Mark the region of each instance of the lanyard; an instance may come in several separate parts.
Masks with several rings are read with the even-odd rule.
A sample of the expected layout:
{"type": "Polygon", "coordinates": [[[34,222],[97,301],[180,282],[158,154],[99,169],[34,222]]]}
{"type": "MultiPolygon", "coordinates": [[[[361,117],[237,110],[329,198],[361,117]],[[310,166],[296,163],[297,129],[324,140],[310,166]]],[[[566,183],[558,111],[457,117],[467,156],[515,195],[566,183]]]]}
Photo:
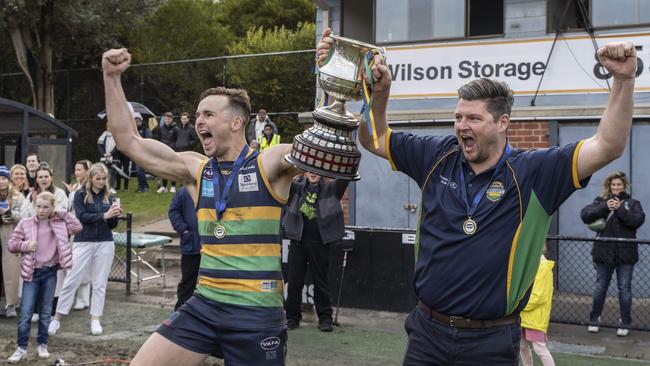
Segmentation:
{"type": "Polygon", "coordinates": [[[464,170],[461,165],[460,174],[460,191],[462,198],[465,203],[468,217],[472,218],[472,216],[486,192],[491,183],[501,168],[505,163],[511,152],[511,147],[507,142],[502,156],[498,162],[488,184],[483,187],[477,191],[472,201],[471,206],[467,199],[466,187],[465,182],[464,170]]]}
{"type": "Polygon", "coordinates": [[[245,158],[248,153],[249,149],[248,145],[245,145],[236,160],[226,181],[223,192],[220,190],[220,183],[221,171],[217,159],[213,157],[212,160],[213,180],[214,190],[215,208],[217,215],[217,219],[221,220],[226,209],[232,185],[240,169],[244,165],[245,158]]]}

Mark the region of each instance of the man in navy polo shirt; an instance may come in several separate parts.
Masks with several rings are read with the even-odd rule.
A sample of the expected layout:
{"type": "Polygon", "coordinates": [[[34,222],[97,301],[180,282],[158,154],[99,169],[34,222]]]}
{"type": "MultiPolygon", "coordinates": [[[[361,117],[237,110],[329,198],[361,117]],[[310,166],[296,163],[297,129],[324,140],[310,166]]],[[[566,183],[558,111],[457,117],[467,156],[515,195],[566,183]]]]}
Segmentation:
{"type": "MultiPolygon", "coordinates": [[[[488,79],[477,79],[461,87],[455,113],[454,136],[421,136],[391,131],[386,125],[386,110],[391,81],[390,71],[377,56],[371,71],[375,80],[373,110],[379,145],[376,149],[365,123],[361,123],[359,139],[367,150],[390,161],[392,168],[406,174],[418,183],[422,191],[421,210],[416,242],[416,263],[414,285],[419,304],[406,320],[408,343],[404,365],[514,365],[518,363],[521,332],[519,314],[527,303],[552,215],[573,191],[586,185],[591,174],[621,155],[625,148],[632,122],[636,52],[631,42],[605,45],[598,50],[599,61],[614,77],[608,105],[595,136],[560,147],[528,151],[513,149],[507,142],[507,133],[513,101],[512,91],[506,83],[488,79]]],[[[326,56],[331,46],[330,30],[326,30],[317,51],[320,62],[326,56]]]]}

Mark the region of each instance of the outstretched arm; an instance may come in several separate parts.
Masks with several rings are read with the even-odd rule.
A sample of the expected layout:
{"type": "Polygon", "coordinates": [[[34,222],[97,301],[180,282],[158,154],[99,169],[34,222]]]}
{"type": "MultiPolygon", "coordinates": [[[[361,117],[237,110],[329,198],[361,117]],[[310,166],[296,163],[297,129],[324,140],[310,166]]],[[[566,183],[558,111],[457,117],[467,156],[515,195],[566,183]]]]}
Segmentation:
{"type": "MultiPolygon", "coordinates": [[[[359,129],[359,140],[364,148],[374,154],[383,158],[387,158],[386,145],[387,121],[386,114],[391,82],[392,78],[389,70],[385,64],[385,60],[379,55],[375,55],[374,64],[371,69],[372,75],[366,75],[366,77],[374,77],[373,102],[372,110],[374,115],[375,127],[378,140],[378,148],[375,148],[373,141],[365,121],[361,121],[359,129]]],[[[319,66],[323,66],[322,63],[327,57],[333,45],[334,40],[330,37],[331,29],[326,28],[320,41],[317,48],[317,60],[319,66]]]]}
{"type": "Polygon", "coordinates": [[[113,49],[105,52],[102,58],[102,64],[105,92],[108,128],[112,133],[118,149],[145,170],[157,176],[186,183],[191,194],[194,190],[196,173],[205,157],[200,154],[193,152],[176,153],[171,148],[156,140],[141,138],[137,131],[136,125],[129,110],[121,82],[121,75],[129,68],[131,56],[126,49],[113,49]]]}
{"type": "Polygon", "coordinates": [[[272,189],[277,196],[276,198],[282,201],[286,201],[288,199],[292,178],[303,172],[284,160],[284,156],[291,153],[292,145],[290,144],[279,144],[266,149],[260,157],[262,167],[272,189]]]}
{"type": "Polygon", "coordinates": [[[585,140],[579,152],[577,163],[578,178],[581,180],[591,175],[596,171],[622,155],[627,144],[632,123],[634,103],[633,98],[637,62],[635,48],[631,42],[612,43],[598,49],[597,53],[600,62],[613,76],[613,81],[608,103],[595,135],[585,140]]]}

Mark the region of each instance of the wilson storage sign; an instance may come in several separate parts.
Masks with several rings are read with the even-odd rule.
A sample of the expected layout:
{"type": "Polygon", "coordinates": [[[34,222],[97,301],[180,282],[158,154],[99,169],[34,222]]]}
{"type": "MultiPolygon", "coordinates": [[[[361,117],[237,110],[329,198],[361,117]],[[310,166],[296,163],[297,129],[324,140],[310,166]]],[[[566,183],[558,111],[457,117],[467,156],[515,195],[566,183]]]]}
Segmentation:
{"type": "MultiPolygon", "coordinates": [[[[587,93],[603,93],[608,91],[607,82],[611,77],[597,61],[595,49],[591,39],[586,36],[562,37],[558,39],[550,59],[548,58],[553,42],[553,38],[433,44],[389,47],[387,53],[387,60],[393,79],[391,90],[391,98],[455,97],[460,86],[473,79],[481,77],[493,78],[507,82],[518,95],[534,94],[543,75],[539,94],[587,93]]],[[[637,33],[600,36],[596,40],[599,47],[609,42],[633,41],[637,50],[638,65],[635,92],[650,91],[650,33],[637,33]]]]}

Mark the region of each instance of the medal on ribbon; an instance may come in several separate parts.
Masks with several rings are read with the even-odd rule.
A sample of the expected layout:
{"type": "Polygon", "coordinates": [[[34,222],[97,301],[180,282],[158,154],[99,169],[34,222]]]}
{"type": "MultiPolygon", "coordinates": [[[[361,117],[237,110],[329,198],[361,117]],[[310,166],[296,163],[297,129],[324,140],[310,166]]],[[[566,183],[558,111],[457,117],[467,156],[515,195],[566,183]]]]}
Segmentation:
{"type": "Polygon", "coordinates": [[[472,217],[483,197],[486,193],[490,184],[505,163],[511,152],[511,147],[507,142],[504,151],[499,161],[495,167],[493,174],[487,185],[478,190],[474,196],[471,204],[469,203],[466,190],[464,171],[462,165],[460,168],[460,191],[461,197],[465,204],[468,218],[463,222],[462,227],[463,232],[467,235],[474,235],[478,230],[478,224],[472,217]]]}
{"type": "Polygon", "coordinates": [[[245,145],[233,165],[225,182],[223,192],[220,188],[220,181],[222,175],[219,163],[216,158],[212,157],[213,182],[215,206],[217,221],[213,233],[216,239],[222,239],[226,237],[227,233],[225,226],[221,222],[223,215],[227,208],[229,196],[236,176],[243,165],[249,150],[248,145],[245,145]]]}
{"type": "Polygon", "coordinates": [[[225,228],[222,224],[218,223],[215,227],[214,232],[213,232],[215,237],[218,239],[223,239],[226,235],[227,233],[225,228]]]}

